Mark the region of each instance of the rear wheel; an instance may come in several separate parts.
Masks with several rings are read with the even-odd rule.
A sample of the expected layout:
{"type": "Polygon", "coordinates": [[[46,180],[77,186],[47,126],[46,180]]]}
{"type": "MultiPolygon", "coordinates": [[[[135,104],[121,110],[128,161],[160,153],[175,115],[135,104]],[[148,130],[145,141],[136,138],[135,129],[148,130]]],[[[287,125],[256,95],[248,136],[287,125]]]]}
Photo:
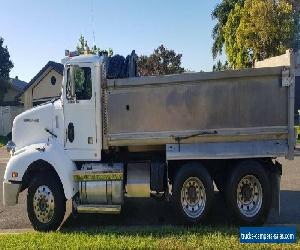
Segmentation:
{"type": "Polygon", "coordinates": [[[65,211],[65,198],[61,182],[54,176],[47,176],[42,174],[38,174],[32,181],[28,189],[27,200],[27,210],[29,219],[34,229],[40,231],[47,231],[56,230],[60,225],[64,217],[65,211]]]}
{"type": "Polygon", "coordinates": [[[236,222],[243,225],[258,225],[263,224],[269,212],[271,203],[271,188],[268,176],[263,166],[257,161],[248,160],[239,163],[233,170],[228,181],[226,188],[226,200],[229,208],[230,216],[236,222]]]}
{"type": "Polygon", "coordinates": [[[173,187],[172,196],[173,202],[177,211],[185,223],[193,224],[197,223],[202,222],[206,219],[209,213],[213,200],[214,192],[213,187],[213,183],[212,179],[209,174],[206,170],[201,164],[197,163],[189,163],[182,166],[176,175],[173,187]]]}

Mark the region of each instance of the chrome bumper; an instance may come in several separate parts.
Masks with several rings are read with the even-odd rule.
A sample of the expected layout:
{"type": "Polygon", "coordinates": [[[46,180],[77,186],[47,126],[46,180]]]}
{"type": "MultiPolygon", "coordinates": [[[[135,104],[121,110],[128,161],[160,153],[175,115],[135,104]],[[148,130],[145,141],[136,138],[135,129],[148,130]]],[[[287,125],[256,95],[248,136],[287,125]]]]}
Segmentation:
{"type": "Polygon", "coordinates": [[[21,185],[20,183],[13,183],[6,181],[4,181],[3,184],[3,205],[6,206],[12,206],[17,204],[18,202],[18,198],[21,185]]]}

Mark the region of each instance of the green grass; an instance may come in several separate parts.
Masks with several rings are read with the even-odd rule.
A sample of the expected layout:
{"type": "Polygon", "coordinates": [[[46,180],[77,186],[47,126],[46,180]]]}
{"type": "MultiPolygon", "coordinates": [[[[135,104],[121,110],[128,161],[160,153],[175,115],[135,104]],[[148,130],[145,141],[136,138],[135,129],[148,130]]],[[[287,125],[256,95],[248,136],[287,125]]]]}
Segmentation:
{"type": "Polygon", "coordinates": [[[300,143],[300,137],[299,139],[300,131],[300,126],[295,126],[296,132],[296,139],[297,143],[300,143]]]}
{"type": "Polygon", "coordinates": [[[239,244],[239,230],[236,228],[219,228],[205,227],[189,228],[168,226],[162,227],[105,227],[101,229],[78,230],[47,233],[39,233],[35,232],[15,234],[0,234],[0,248],[5,249],[87,249],[154,249],[231,249],[290,249],[295,247],[300,248],[300,243],[298,240],[296,244],[239,244]]]}
{"type": "Polygon", "coordinates": [[[5,136],[0,136],[0,147],[5,146],[7,144],[8,140],[9,139],[5,136]]]}

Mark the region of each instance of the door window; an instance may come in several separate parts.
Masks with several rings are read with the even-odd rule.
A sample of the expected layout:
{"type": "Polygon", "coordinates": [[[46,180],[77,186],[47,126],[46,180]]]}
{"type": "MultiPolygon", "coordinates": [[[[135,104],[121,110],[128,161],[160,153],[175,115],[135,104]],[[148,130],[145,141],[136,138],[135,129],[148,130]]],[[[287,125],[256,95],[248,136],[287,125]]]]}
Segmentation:
{"type": "Polygon", "coordinates": [[[92,85],[91,72],[91,68],[87,67],[71,66],[67,71],[67,75],[66,96],[69,101],[75,97],[77,101],[78,100],[90,100],[92,96],[92,85]]]}

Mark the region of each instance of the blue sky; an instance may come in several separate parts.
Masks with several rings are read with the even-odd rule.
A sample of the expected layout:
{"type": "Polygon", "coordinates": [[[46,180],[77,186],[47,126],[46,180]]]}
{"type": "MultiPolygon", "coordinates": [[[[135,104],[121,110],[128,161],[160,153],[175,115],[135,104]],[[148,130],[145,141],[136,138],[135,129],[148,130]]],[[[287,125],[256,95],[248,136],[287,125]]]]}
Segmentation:
{"type": "Polygon", "coordinates": [[[94,45],[94,32],[96,45],[103,49],[111,47],[115,54],[128,55],[134,48],[137,54],[149,54],[161,44],[183,54],[182,62],[184,67],[196,71],[204,70],[210,71],[214,63],[212,58],[211,51],[212,40],[211,33],[214,23],[211,18],[212,9],[221,1],[213,0],[187,0],[183,1],[167,0],[112,0],[108,1],[100,0],[73,1],[67,0],[63,1],[55,0],[48,1],[34,0],[0,0],[1,11],[0,20],[0,34],[5,40],[15,66],[11,72],[11,77],[18,75],[20,79],[27,81],[34,77],[41,68],[50,60],[59,62],[63,58],[65,49],[75,49],[80,33],[86,37],[90,45],[94,45]]]}

